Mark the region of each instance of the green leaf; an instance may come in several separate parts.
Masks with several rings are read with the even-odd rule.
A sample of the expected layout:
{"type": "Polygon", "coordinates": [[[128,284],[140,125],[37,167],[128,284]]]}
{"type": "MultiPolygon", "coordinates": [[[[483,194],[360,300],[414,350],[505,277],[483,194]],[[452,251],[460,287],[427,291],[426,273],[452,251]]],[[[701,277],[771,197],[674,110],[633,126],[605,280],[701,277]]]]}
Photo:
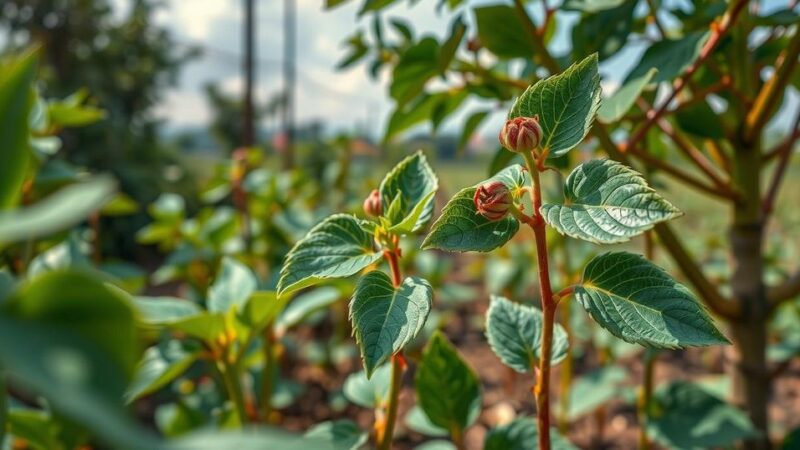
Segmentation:
{"type": "Polygon", "coordinates": [[[404,418],[404,421],[409,429],[421,434],[434,437],[444,437],[449,435],[449,431],[433,424],[419,405],[414,405],[408,412],[404,418]]]}
{"type": "Polygon", "coordinates": [[[184,373],[200,356],[201,351],[187,351],[181,342],[172,340],[147,349],[138,365],[132,382],[125,393],[126,402],[130,402],[159,390],[184,373]]]}
{"type": "Polygon", "coordinates": [[[460,138],[459,137],[458,150],[459,154],[463,154],[465,151],[470,139],[480,125],[488,115],[490,111],[485,110],[481,110],[470,115],[465,122],[460,138]]]}
{"type": "MultiPolygon", "coordinates": [[[[503,245],[515,235],[519,228],[519,222],[513,216],[509,215],[498,221],[491,221],[477,213],[473,200],[475,191],[480,183],[475,186],[461,190],[449,201],[442,211],[440,217],[434,222],[430,232],[422,244],[423,249],[433,248],[442,250],[463,252],[468,251],[488,252],[503,245]]],[[[496,180],[502,181],[511,191],[516,191],[526,184],[527,176],[518,164],[505,169],[487,181],[496,180]]]]}
{"type": "Polygon", "coordinates": [[[171,322],[168,325],[170,329],[183,332],[190,336],[209,342],[214,341],[225,331],[226,327],[225,316],[219,313],[210,313],[203,311],[201,313],[171,322]]]}
{"type": "Polygon", "coordinates": [[[371,378],[367,378],[366,371],[362,371],[351,374],[346,378],[343,388],[343,394],[349,401],[365,408],[375,409],[384,405],[390,389],[391,375],[391,365],[385,364],[373,372],[371,378]]]}
{"type": "Polygon", "coordinates": [[[389,91],[392,98],[396,100],[398,105],[402,105],[415,98],[422,92],[427,81],[439,72],[439,63],[440,47],[436,39],[427,36],[415,44],[403,53],[393,72],[393,76],[389,91]]]}
{"type": "Polygon", "coordinates": [[[711,107],[706,101],[702,101],[681,109],[675,114],[675,118],[681,129],[691,134],[701,138],[714,139],[721,139],[725,137],[725,130],[720,117],[711,107]]]}
{"type": "MultiPolygon", "coordinates": [[[[323,428],[314,435],[308,436],[297,435],[283,430],[271,427],[256,427],[248,429],[233,431],[220,431],[209,429],[195,432],[185,437],[171,441],[157,448],[165,450],[216,450],[225,449],[248,450],[283,449],[334,450],[352,450],[353,447],[350,440],[336,440],[337,434],[331,434],[329,429],[323,428]]],[[[141,446],[137,448],[145,448],[141,446]]]]}
{"type": "Polygon", "coordinates": [[[11,211],[0,213],[0,245],[45,236],[76,225],[93,212],[97,210],[113,197],[116,186],[115,181],[109,177],[99,176],[87,181],[68,186],[31,206],[11,211]]]}
{"type": "Polygon", "coordinates": [[[452,22],[450,30],[450,34],[446,41],[442,44],[439,59],[439,70],[442,74],[446,72],[450,65],[466,32],[466,26],[461,15],[459,15],[452,22]]]}
{"type": "Polygon", "coordinates": [[[629,0],[566,0],[563,6],[563,10],[574,11],[580,11],[590,13],[595,13],[618,7],[629,0]]]}
{"type": "Polygon", "coordinates": [[[758,436],[757,430],[744,412],[714,396],[695,384],[679,381],[659,388],[654,396],[654,406],[648,422],[648,430],[654,440],[667,448],[693,449],[726,448],[734,445],[737,441],[758,436]]]}
{"type": "Polygon", "coordinates": [[[253,293],[245,304],[243,309],[239,317],[245,325],[257,330],[262,328],[272,321],[279,315],[286,305],[287,297],[278,298],[276,293],[272,291],[258,291],[253,293]]]}
{"type": "Polygon", "coordinates": [[[86,273],[63,271],[52,271],[39,276],[22,285],[3,306],[3,314],[22,320],[45,324],[55,329],[65,329],[93,342],[110,355],[120,367],[124,368],[127,374],[132,374],[138,358],[139,351],[133,309],[131,299],[121,290],[103,283],[86,273]]]}
{"type": "Polygon", "coordinates": [[[492,5],[474,8],[475,17],[479,40],[486,48],[499,57],[504,58],[515,58],[519,57],[528,58],[535,53],[529,36],[519,15],[512,6],[504,5],[492,5]]]}
{"type": "Polygon", "coordinates": [[[598,70],[598,56],[594,54],[575,64],[562,73],[540,81],[528,88],[515,102],[509,114],[509,118],[522,116],[531,117],[538,115],[543,132],[542,148],[550,148],[550,157],[560,157],[580,143],[588,133],[600,104],[601,93],[598,70]]]}
{"type": "Polygon", "coordinates": [[[683,213],[651,189],[641,175],[624,165],[614,161],[601,159],[588,161],[575,168],[566,181],[564,189],[564,204],[543,204],[540,210],[547,223],[563,234],[576,238],[597,243],[612,243],[623,242],[652,228],[655,224],[681,216],[683,213]]]}
{"type": "MultiPolygon", "coordinates": [[[[59,434],[59,426],[47,412],[38,410],[18,408],[13,408],[8,411],[8,430],[10,434],[17,438],[25,440],[34,450],[63,450],[64,447],[58,438],[59,434]]],[[[0,436],[5,430],[0,430],[0,436]]]]}
{"type": "Polygon", "coordinates": [[[461,358],[455,349],[440,332],[435,332],[425,349],[417,373],[415,383],[418,403],[433,424],[448,430],[463,430],[475,421],[480,412],[481,406],[480,384],[476,374],[461,358]]]}
{"type": "Polygon", "coordinates": [[[280,331],[296,326],[313,313],[331,305],[343,297],[342,293],[335,287],[326,286],[318,288],[300,295],[291,301],[286,308],[280,315],[276,321],[276,330],[280,331]]]}
{"type": "MultiPolygon", "coordinates": [[[[8,209],[16,204],[20,194],[22,185],[25,179],[30,156],[29,145],[29,114],[33,104],[32,85],[36,73],[37,59],[36,52],[29,52],[17,58],[9,58],[2,61],[0,72],[0,136],[2,136],[2,164],[0,164],[0,210],[8,209]]],[[[3,241],[9,241],[4,236],[3,241]]]]}
{"type": "Polygon", "coordinates": [[[190,301],[173,297],[140,297],[134,298],[134,304],[139,313],[139,320],[146,325],[163,325],[173,323],[195,315],[202,311],[198,305],[190,301]]]}
{"type": "Polygon", "coordinates": [[[674,40],[668,39],[662,40],[654,44],[646,50],[638,64],[627,76],[625,82],[626,83],[645,75],[653,68],[659,69],[653,80],[654,84],[666,81],[671,81],[682,73],[698,58],[700,52],[710,33],[698,31],[687,35],[680,39],[674,40]]]}
{"type": "Polygon", "coordinates": [[[408,233],[420,230],[431,218],[433,214],[433,196],[438,188],[438,181],[421,150],[417,152],[398,163],[383,179],[379,189],[384,207],[388,207],[397,196],[401,197],[401,208],[398,214],[404,219],[391,227],[391,231],[398,233],[408,233]]]}
{"type": "Polygon", "coordinates": [[[717,328],[703,306],[688,289],[678,283],[662,269],[638,255],[625,252],[614,252],[600,255],[592,259],[584,270],[582,282],[575,289],[575,296],[596,322],[616,336],[626,341],[648,347],[671,348],[728,344],[729,342],[717,328]]]}
{"type": "Polygon", "coordinates": [[[574,380],[569,392],[569,399],[567,413],[568,420],[573,421],[596,410],[601,406],[615,398],[620,397],[622,384],[626,379],[626,371],[617,366],[604,366],[589,372],[574,380]]]}
{"type": "Polygon", "coordinates": [[[381,271],[372,271],[362,277],[359,281],[350,304],[350,318],[353,324],[353,333],[360,348],[367,377],[371,376],[373,371],[389,357],[400,351],[420,332],[431,309],[433,290],[426,280],[415,277],[407,277],[398,288],[394,287],[389,276],[381,271]]]}
{"type": "Polygon", "coordinates": [[[595,13],[583,14],[579,23],[572,28],[573,55],[582,56],[597,52],[600,59],[604,60],[612,56],[627,44],[627,39],[634,25],[634,11],[638,2],[634,0],[629,0],[616,7],[603,10],[595,13]]]}
{"type": "Polygon", "coordinates": [[[385,143],[398,134],[427,120],[433,120],[434,115],[445,116],[456,110],[467,98],[469,92],[465,89],[451,90],[446,91],[429,94],[424,93],[415,100],[403,105],[398,105],[392,114],[387,125],[384,139],[385,143]]]}
{"type": "Polygon", "coordinates": [[[355,274],[381,258],[381,253],[373,250],[373,237],[363,230],[356,218],[349,215],[337,214],[329,217],[309,231],[307,235],[294,246],[287,256],[278,285],[278,295],[282,296],[331,278],[344,278],[355,274]]]}
{"type": "Polygon", "coordinates": [[[608,98],[603,101],[601,106],[598,111],[598,119],[604,123],[612,123],[622,119],[634,104],[636,100],[647,86],[658,71],[654,68],[649,70],[643,75],[631,80],[627,82],[618,90],[608,98]]]}
{"type": "Polygon", "coordinates": [[[213,284],[209,287],[207,302],[208,310],[212,312],[220,312],[225,313],[233,308],[238,309],[244,304],[257,289],[257,280],[250,268],[230,257],[224,257],[222,261],[221,268],[213,284]]]}
{"type": "MultiPolygon", "coordinates": [[[[539,450],[537,425],[534,419],[524,417],[520,417],[507,424],[494,428],[486,434],[483,450],[539,450]]],[[[565,438],[561,436],[556,428],[551,428],[551,448],[554,450],[578,450],[578,448],[572,444],[565,438]]]]}
{"type": "Polygon", "coordinates": [[[317,439],[329,442],[342,450],[357,450],[363,447],[366,443],[368,439],[368,434],[359,428],[357,424],[349,420],[339,420],[335,421],[327,421],[316,424],[305,433],[303,437],[317,439]]]}
{"type": "MultiPolygon", "coordinates": [[[[505,365],[521,373],[529,372],[532,368],[538,366],[541,356],[541,343],[543,323],[543,315],[540,310],[532,306],[524,306],[500,296],[492,296],[490,306],[487,312],[486,333],[489,344],[492,349],[505,365]]],[[[556,364],[566,357],[569,344],[566,331],[560,324],[555,324],[553,336],[551,363],[556,364]]]]}

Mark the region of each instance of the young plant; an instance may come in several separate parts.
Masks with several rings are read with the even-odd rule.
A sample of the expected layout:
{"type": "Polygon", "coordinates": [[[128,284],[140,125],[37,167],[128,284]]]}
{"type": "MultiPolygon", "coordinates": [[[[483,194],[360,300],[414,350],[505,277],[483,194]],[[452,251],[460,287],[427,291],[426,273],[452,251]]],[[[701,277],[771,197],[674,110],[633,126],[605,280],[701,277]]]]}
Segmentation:
{"type": "Polygon", "coordinates": [[[540,310],[499,297],[493,298],[488,313],[486,333],[492,348],[504,363],[519,372],[536,372],[536,381],[533,391],[536,400],[539,448],[546,450],[551,446],[550,411],[550,371],[552,365],[563,359],[567,346],[566,332],[555,323],[557,305],[573,295],[599,325],[625,341],[653,348],[671,348],[727,344],[728,340],[716,328],[706,310],[693,294],[663,270],[639,255],[622,251],[605,253],[595,257],[585,266],[581,282],[556,290],[551,286],[547,240],[548,228],[570,237],[600,244],[624,242],[652,228],[655,224],[680,216],[681,212],[649,187],[642,176],[620,163],[603,159],[587,161],[574,169],[564,184],[564,203],[544,203],[540,178],[555,170],[547,163],[575,148],[589,132],[600,103],[600,91],[597,56],[593,55],[574,65],[561,74],[542,80],[531,86],[515,101],[500,135],[500,142],[505,148],[522,156],[526,166],[512,165],[486,181],[458,192],[444,208],[422,247],[454,251],[490,251],[507,243],[518,231],[522,223],[532,229],[536,246],[540,310]],[[524,203],[529,195],[530,208],[524,203]]]}
{"type": "Polygon", "coordinates": [[[433,216],[433,197],[438,187],[437,179],[422,153],[418,152],[402,161],[386,175],[379,187],[368,196],[363,205],[367,221],[348,214],[335,214],[325,219],[311,230],[288,254],[282,270],[277,290],[279,298],[283,298],[301,289],[332,279],[349,277],[368,269],[359,279],[350,303],[349,313],[354,335],[360,350],[367,379],[371,378],[380,366],[388,360],[391,367],[390,386],[385,414],[376,425],[376,445],[381,450],[390,448],[397,415],[398,401],[406,361],[403,355],[403,348],[415,338],[422,328],[431,309],[433,294],[431,286],[426,280],[416,277],[403,277],[399,261],[402,256],[400,242],[402,237],[421,230],[433,216]],[[388,263],[388,273],[377,269],[376,265],[382,258],[388,263]]]}

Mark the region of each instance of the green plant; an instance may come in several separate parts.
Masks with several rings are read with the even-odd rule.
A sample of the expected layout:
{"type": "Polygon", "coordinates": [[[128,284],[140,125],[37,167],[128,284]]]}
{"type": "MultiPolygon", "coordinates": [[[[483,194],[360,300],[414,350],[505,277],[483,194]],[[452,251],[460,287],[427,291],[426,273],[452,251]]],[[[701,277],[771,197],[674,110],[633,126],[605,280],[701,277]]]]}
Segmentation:
{"type": "MultiPolygon", "coordinates": [[[[729,219],[700,228],[705,231],[729,230],[712,252],[698,247],[692,228],[699,222],[689,218],[675,224],[660,223],[653,227],[653,243],[661,248],[704,304],[730,327],[734,349],[727,371],[731,379],[730,402],[746,410],[760,434],[747,437],[747,449],[770,448],[768,409],[773,379],[781,374],[785,363],[771,361],[770,342],[788,340],[773,324],[799,295],[800,279],[791,257],[776,254],[766,237],[781,229],[779,219],[790,217],[779,196],[800,132],[789,94],[798,90],[797,64],[800,45],[795,4],[770,5],[742,0],[677,3],[652,1],[517,1],[488,4],[459,1],[440,2],[439,9],[452,17],[452,27],[441,36],[416,34],[412,24],[393,14],[391,7],[399,1],[361,2],[360,16],[371,17],[372,34],[359,29],[348,43],[350,49],[340,67],[367,62],[375,75],[384,69],[393,75],[387,94],[396,102],[384,134],[387,141],[421,123],[430,122],[435,132],[452,117],[484,99],[463,124],[462,143],[524,89],[543,76],[560,73],[569,63],[580,61],[595,52],[620,87],[605,99],[587,146],[640,171],[654,184],[668,182],[672,188],[695,192],[703,210],[721,205],[729,211],[729,219]],[[627,74],[621,73],[621,59],[634,63],[627,74]],[[438,77],[454,81],[443,87],[429,82],[438,77]]],[[[492,175],[514,160],[514,154],[499,148],[492,166],[492,175]]],[[[333,0],[326,5],[331,9],[347,2],[333,0]]]]}
{"type": "Polygon", "coordinates": [[[648,347],[665,348],[727,344],[728,340],[717,330],[705,309],[693,294],[664,271],[639,255],[623,252],[612,252],[596,256],[585,266],[581,283],[556,290],[551,286],[546,228],[551,227],[563,234],[591,242],[609,244],[625,241],[650,229],[656,224],[681,215],[680,211],[652,190],[641,176],[628,167],[610,160],[590,160],[576,167],[565,181],[563,203],[543,203],[541,177],[554,169],[548,166],[548,157],[559,158],[578,145],[589,132],[600,102],[596,56],[591,56],[560,74],[540,81],[526,90],[514,103],[500,138],[505,147],[522,155],[526,166],[512,165],[487,181],[461,191],[447,203],[422,247],[454,251],[490,251],[505,244],[517,233],[521,224],[528,225],[534,232],[536,248],[541,310],[515,304],[501,297],[495,297],[487,315],[487,336],[494,351],[506,365],[520,372],[536,372],[536,382],[533,392],[536,399],[539,449],[551,449],[550,426],[550,366],[563,359],[568,345],[565,331],[556,325],[556,307],[572,294],[599,325],[623,340],[648,347]],[[530,213],[526,213],[523,201],[530,195],[530,213]]]}

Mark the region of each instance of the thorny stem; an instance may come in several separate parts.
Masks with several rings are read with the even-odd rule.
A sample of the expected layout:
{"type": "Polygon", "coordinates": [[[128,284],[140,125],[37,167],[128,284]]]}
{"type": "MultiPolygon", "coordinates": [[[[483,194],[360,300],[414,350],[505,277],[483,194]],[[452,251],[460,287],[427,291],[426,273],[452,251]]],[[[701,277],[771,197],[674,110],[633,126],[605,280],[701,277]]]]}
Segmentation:
{"type": "Polygon", "coordinates": [[[546,226],[539,210],[542,205],[540,179],[540,170],[543,170],[543,161],[536,162],[531,154],[523,153],[532,180],[531,199],[533,207],[532,216],[532,222],[527,222],[534,232],[537,255],[538,270],[542,311],[543,315],[543,326],[537,382],[533,390],[537,405],[537,420],[539,444],[539,450],[550,450],[550,404],[549,400],[550,384],[550,373],[553,333],[556,307],[550,282],[546,232],[546,226]]]}
{"type": "MultiPolygon", "coordinates": [[[[399,396],[402,385],[402,377],[405,366],[405,361],[402,353],[397,353],[392,356],[391,361],[391,382],[389,394],[384,429],[379,432],[377,437],[378,443],[378,450],[387,450],[391,449],[392,440],[395,423],[397,419],[399,396]]],[[[392,279],[394,287],[397,288],[401,285],[402,280],[399,263],[399,250],[396,246],[384,251],[384,255],[391,269],[392,279]]]]}

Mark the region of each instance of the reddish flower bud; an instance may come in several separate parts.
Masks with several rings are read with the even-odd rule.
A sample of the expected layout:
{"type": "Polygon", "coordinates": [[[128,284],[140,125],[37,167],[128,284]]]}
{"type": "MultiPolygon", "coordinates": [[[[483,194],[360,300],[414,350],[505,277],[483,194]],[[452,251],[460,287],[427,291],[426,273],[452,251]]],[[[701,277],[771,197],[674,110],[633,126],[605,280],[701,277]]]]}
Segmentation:
{"type": "Polygon", "coordinates": [[[482,48],[482,44],[480,40],[476,37],[473,37],[467,41],[467,47],[468,51],[473,52],[473,53],[478,51],[482,48]]]}
{"type": "Polygon", "coordinates": [[[490,181],[479,186],[476,190],[473,199],[477,212],[486,218],[492,221],[496,221],[502,219],[513,205],[513,198],[508,188],[501,181],[490,181]]]}
{"type": "Polygon", "coordinates": [[[518,117],[508,120],[503,127],[499,135],[499,139],[502,146],[513,152],[531,152],[539,146],[542,138],[542,129],[539,123],[538,116],[532,117],[518,117]]]}
{"type": "Polygon", "coordinates": [[[375,188],[363,202],[363,211],[369,216],[379,217],[382,213],[382,203],[381,196],[378,190],[375,188]]]}

